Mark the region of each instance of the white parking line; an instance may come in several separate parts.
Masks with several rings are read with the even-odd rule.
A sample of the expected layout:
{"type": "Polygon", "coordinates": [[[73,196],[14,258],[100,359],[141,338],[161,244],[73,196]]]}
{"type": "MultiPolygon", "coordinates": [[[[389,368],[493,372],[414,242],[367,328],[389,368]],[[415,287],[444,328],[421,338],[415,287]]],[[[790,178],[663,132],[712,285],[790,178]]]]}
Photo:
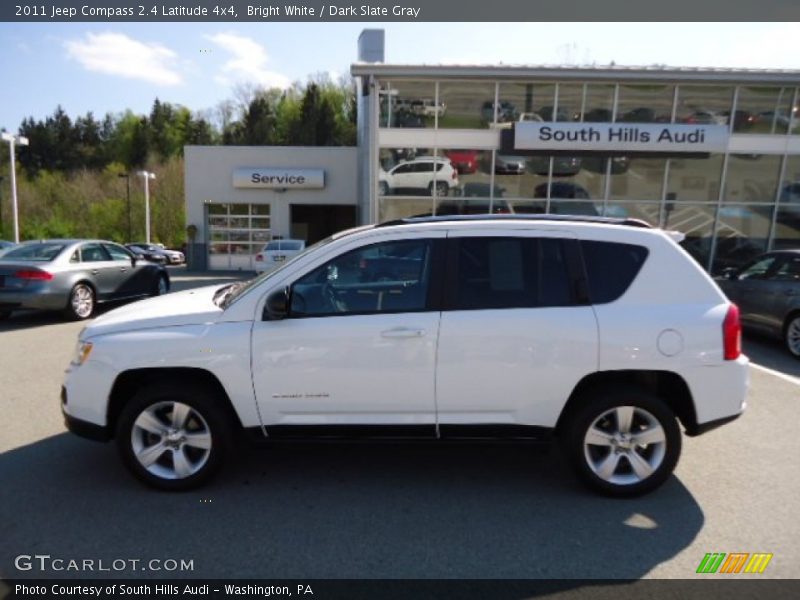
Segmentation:
{"type": "Polygon", "coordinates": [[[776,370],[771,369],[755,363],[751,362],[750,365],[755,368],[759,370],[777,377],[794,384],[800,386],[800,378],[794,377],[781,372],[776,370]]]}

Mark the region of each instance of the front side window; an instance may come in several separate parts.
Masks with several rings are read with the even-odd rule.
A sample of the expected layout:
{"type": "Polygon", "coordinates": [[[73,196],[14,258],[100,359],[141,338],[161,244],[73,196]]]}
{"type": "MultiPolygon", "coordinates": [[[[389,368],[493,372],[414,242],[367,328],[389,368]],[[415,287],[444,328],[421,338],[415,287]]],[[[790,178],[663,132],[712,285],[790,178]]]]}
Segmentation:
{"type": "Polygon", "coordinates": [[[431,266],[432,240],[406,240],[380,243],[362,247],[339,256],[302,277],[292,285],[290,317],[300,317],[421,311],[426,308],[431,266]]]}
{"type": "Polygon", "coordinates": [[[561,240],[514,237],[464,238],[457,240],[457,259],[454,296],[450,303],[453,310],[469,310],[566,306],[572,303],[564,244],[561,240]]]}

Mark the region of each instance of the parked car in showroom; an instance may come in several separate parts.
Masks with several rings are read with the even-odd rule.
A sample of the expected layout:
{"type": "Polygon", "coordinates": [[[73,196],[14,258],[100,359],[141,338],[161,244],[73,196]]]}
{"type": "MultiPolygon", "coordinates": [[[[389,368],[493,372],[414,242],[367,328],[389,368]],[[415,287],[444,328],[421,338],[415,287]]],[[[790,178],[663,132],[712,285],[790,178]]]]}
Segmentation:
{"type": "Polygon", "coordinates": [[[306,246],[305,240],[285,238],[287,239],[275,239],[265,244],[255,258],[255,268],[256,272],[261,273],[275,269],[302,252],[306,246]]]}
{"type": "MultiPolygon", "coordinates": [[[[582,158],[573,156],[555,155],[553,158],[553,176],[571,176],[576,174],[582,169],[582,158]]],[[[548,176],[550,165],[550,156],[542,155],[530,156],[530,169],[532,172],[542,176],[548,176]]]]}
{"type": "Polygon", "coordinates": [[[718,280],[720,286],[730,299],[740,307],[742,324],[749,329],[782,339],[789,353],[800,360],[800,249],[771,252],[757,257],[740,269],[729,268],[718,280]]]}
{"type": "Polygon", "coordinates": [[[420,195],[420,191],[433,196],[434,186],[438,195],[445,196],[459,185],[458,172],[453,166],[450,159],[445,157],[419,156],[412,160],[401,162],[391,168],[387,171],[382,169],[379,173],[379,191],[381,195],[407,193],[413,195],[420,195]]]}
{"type": "Polygon", "coordinates": [[[479,156],[479,152],[476,150],[470,150],[456,149],[446,151],[445,155],[450,159],[453,166],[458,172],[460,174],[471,174],[476,172],[478,168],[479,156]]]}
{"type": "Polygon", "coordinates": [[[170,286],[169,275],[163,267],[148,261],[139,260],[122,245],[102,240],[61,240],[57,239],[23,243],[0,257],[0,318],[8,318],[15,309],[37,309],[61,311],[69,318],[81,321],[92,316],[98,304],[166,294],[170,286]]]}
{"type": "Polygon", "coordinates": [[[167,264],[176,265],[185,264],[185,256],[183,252],[164,248],[163,245],[143,242],[135,242],[128,245],[128,247],[135,247],[145,252],[152,257],[159,256],[166,256],[167,264]]]}
{"type": "Polygon", "coordinates": [[[738,311],[709,276],[676,243],[676,236],[636,221],[564,216],[474,215],[401,220],[343,231],[313,246],[281,268],[247,282],[211,286],[149,300],[102,315],[83,329],[62,389],[61,406],[70,431],[97,440],[115,439],[124,464],[144,483],[165,490],[189,489],[208,481],[230,454],[235,441],[250,436],[258,440],[338,438],[558,440],[579,478],[593,490],[613,496],[632,496],[652,491],[669,479],[681,453],[681,427],[692,437],[736,419],[745,409],[749,359],[741,354],[738,311]]]}
{"type": "Polygon", "coordinates": [[[527,169],[527,162],[528,158],[524,156],[520,156],[497,154],[495,158],[495,165],[494,169],[496,174],[507,174],[520,175],[525,173],[527,169]]]}

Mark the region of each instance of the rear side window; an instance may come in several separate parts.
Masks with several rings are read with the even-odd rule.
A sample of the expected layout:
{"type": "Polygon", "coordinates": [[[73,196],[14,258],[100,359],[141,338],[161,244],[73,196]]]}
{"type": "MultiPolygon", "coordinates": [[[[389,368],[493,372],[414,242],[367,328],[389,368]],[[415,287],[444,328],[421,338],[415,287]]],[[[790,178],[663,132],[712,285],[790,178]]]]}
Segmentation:
{"type": "Polygon", "coordinates": [[[17,247],[4,254],[3,260],[11,260],[41,262],[49,262],[58,256],[64,248],[64,244],[50,243],[28,243],[17,247]]]}
{"type": "Polygon", "coordinates": [[[572,304],[565,251],[562,240],[545,238],[541,239],[516,237],[461,238],[455,241],[456,247],[455,286],[448,286],[455,291],[449,303],[451,309],[460,310],[527,308],[554,306],[567,306],[572,304]]]}
{"type": "Polygon", "coordinates": [[[590,299],[592,303],[599,304],[612,302],[622,296],[638,274],[648,255],[648,249],[642,246],[612,242],[590,241],[580,241],[588,278],[590,299]]]}

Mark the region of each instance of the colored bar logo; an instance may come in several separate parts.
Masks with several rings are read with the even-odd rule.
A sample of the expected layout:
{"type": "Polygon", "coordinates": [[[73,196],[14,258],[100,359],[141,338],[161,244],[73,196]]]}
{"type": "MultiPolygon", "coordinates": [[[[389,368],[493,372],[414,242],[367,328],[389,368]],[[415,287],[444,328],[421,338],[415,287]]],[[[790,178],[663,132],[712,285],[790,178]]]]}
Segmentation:
{"type": "Polygon", "coordinates": [[[756,574],[762,574],[773,557],[773,553],[707,553],[701,561],[695,573],[704,574],[737,574],[741,573],[756,574]]]}

